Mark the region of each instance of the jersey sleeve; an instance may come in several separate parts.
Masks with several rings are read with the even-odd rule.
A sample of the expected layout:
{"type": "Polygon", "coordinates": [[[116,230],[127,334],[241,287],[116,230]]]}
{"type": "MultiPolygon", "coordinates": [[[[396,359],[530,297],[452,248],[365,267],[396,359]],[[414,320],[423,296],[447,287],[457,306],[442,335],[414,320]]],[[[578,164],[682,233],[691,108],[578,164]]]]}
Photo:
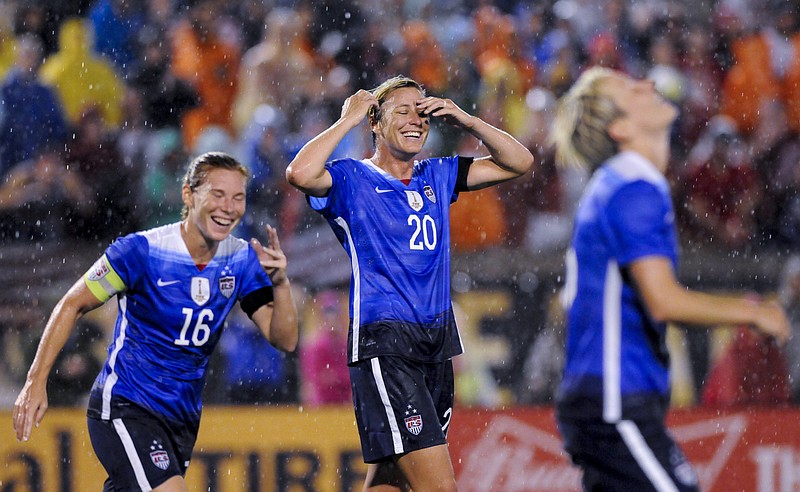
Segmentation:
{"type": "Polygon", "coordinates": [[[337,194],[341,188],[341,184],[346,178],[346,166],[342,164],[348,159],[339,159],[327,163],[325,166],[326,170],[330,173],[332,181],[331,187],[328,193],[325,197],[316,197],[307,195],[307,200],[312,209],[323,214],[330,208],[331,203],[335,203],[337,194]]]}
{"type": "Polygon", "coordinates": [[[607,217],[616,246],[619,265],[626,265],[637,259],[648,256],[663,256],[669,258],[673,256],[673,242],[671,237],[674,220],[668,198],[663,195],[656,186],[645,181],[637,181],[621,187],[608,202],[607,217]]]}
{"type": "Polygon", "coordinates": [[[83,276],[84,282],[90,290],[101,302],[105,302],[118,293],[123,291],[134,284],[142,273],[146,271],[146,266],[142,262],[142,258],[146,258],[148,246],[147,241],[143,236],[131,235],[116,240],[83,276]]]}

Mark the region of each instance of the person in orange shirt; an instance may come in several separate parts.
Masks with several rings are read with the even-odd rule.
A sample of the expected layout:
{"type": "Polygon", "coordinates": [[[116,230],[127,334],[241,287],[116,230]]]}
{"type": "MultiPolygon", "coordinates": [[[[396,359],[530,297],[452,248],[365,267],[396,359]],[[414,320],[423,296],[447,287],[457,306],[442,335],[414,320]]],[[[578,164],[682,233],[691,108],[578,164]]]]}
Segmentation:
{"type": "Polygon", "coordinates": [[[177,77],[187,81],[197,90],[200,100],[199,106],[189,111],[184,115],[182,123],[184,143],[190,150],[204,129],[210,126],[219,126],[233,135],[232,109],[238,88],[238,75],[241,62],[241,54],[239,48],[220,38],[214,28],[217,11],[215,0],[199,0],[190,8],[188,18],[177,25],[173,38],[172,70],[177,77]]]}
{"type": "Polygon", "coordinates": [[[766,22],[760,32],[736,41],[733,46],[734,63],[724,79],[720,112],[733,118],[741,132],[748,135],[754,132],[762,120],[761,116],[764,105],[779,102],[784,105],[788,118],[789,127],[795,132],[800,131],[800,34],[797,30],[797,15],[790,2],[772,1],[765,11],[766,22]]]}

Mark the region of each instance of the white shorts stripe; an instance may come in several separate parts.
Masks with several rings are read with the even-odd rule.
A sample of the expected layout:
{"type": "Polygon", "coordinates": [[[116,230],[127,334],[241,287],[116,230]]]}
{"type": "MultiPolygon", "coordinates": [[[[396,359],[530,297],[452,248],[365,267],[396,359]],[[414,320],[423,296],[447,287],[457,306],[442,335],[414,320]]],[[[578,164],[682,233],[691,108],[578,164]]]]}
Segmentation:
{"type": "Polygon", "coordinates": [[[657,459],[641,434],[635,423],[623,420],[617,423],[616,427],[632,455],[653,485],[658,492],[678,492],[678,488],[662,465],[657,459]]]}
{"type": "Polygon", "coordinates": [[[394,449],[395,454],[399,454],[404,453],[404,449],[398,424],[395,417],[393,409],[390,402],[383,378],[378,357],[370,359],[372,373],[374,378],[387,416],[387,420],[391,431],[394,449]]]}
{"type": "Polygon", "coordinates": [[[150,492],[152,488],[148,481],[145,471],[137,453],[133,442],[122,420],[120,419],[113,419],[112,421],[115,429],[123,444],[126,454],[135,474],[139,486],[143,492],[150,492]]]}

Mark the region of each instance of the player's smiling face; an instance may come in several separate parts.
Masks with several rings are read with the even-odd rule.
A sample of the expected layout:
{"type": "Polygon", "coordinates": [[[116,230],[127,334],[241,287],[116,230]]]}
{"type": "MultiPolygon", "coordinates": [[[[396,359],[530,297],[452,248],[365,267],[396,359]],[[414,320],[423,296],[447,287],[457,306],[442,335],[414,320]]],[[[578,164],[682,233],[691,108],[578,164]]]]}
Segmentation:
{"type": "Polygon", "coordinates": [[[224,169],[212,169],[208,173],[203,183],[193,191],[184,186],[183,199],[189,209],[187,220],[191,226],[195,227],[207,241],[221,241],[227,237],[239,223],[244,214],[246,206],[246,179],[239,171],[224,169]]]}
{"type": "Polygon", "coordinates": [[[421,152],[428,135],[430,124],[430,118],[418,112],[416,104],[421,98],[421,93],[415,87],[404,87],[392,91],[381,106],[381,120],[373,125],[373,130],[378,136],[377,144],[387,146],[393,155],[398,153],[409,158],[421,152]]]}

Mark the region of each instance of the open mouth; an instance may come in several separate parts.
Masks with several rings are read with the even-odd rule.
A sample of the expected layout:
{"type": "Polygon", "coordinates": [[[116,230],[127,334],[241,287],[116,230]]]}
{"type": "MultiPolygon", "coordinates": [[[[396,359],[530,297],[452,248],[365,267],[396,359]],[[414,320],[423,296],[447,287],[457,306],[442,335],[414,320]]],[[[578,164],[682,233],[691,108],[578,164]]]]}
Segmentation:
{"type": "Polygon", "coordinates": [[[211,219],[215,224],[220,226],[223,227],[229,227],[233,225],[235,221],[231,219],[227,219],[218,217],[211,217],[211,219]]]}
{"type": "Polygon", "coordinates": [[[406,138],[416,139],[420,139],[422,135],[422,133],[418,131],[411,131],[409,132],[403,132],[402,135],[406,138]]]}

